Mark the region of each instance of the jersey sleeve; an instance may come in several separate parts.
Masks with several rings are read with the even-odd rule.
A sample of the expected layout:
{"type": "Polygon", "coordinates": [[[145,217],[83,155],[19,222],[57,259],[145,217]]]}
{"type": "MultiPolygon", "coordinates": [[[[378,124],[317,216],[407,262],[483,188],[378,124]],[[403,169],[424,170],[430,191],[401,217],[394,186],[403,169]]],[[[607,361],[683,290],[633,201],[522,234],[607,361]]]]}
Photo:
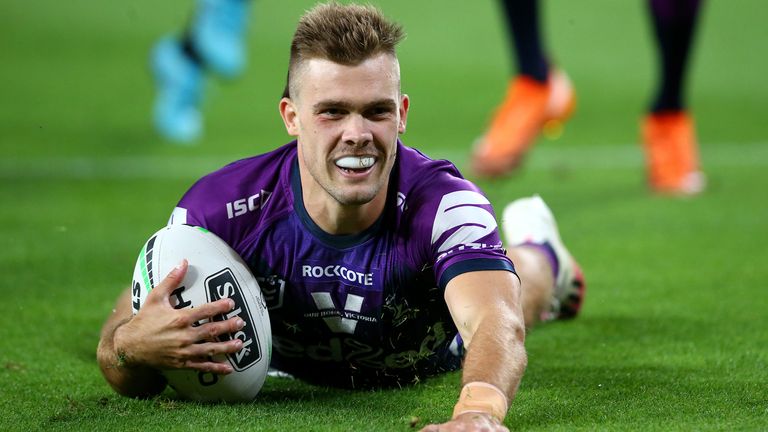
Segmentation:
{"type": "Polygon", "coordinates": [[[419,226],[417,230],[427,261],[433,265],[435,278],[440,288],[444,289],[450,280],[463,273],[485,270],[498,270],[515,272],[513,263],[507,256],[501,240],[493,208],[486,196],[473,184],[465,179],[444,174],[438,174],[439,181],[434,181],[428,193],[420,194],[418,208],[413,216],[419,226]]]}
{"type": "Polygon", "coordinates": [[[451,279],[463,273],[484,270],[504,270],[514,272],[514,266],[506,254],[501,241],[493,209],[487,198],[477,190],[458,190],[443,195],[435,213],[431,239],[432,252],[435,262],[435,274],[439,287],[444,288],[451,279]]]}

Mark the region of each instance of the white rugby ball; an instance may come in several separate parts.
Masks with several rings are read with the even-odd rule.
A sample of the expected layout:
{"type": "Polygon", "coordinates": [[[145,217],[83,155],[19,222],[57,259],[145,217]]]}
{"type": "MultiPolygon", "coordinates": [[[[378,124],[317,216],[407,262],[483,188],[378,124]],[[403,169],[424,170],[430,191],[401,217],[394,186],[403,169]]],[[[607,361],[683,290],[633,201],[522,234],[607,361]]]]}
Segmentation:
{"type": "Polygon", "coordinates": [[[161,371],[171,385],[182,397],[202,401],[225,401],[229,402],[250,401],[258,394],[266,377],[271,355],[271,330],[267,308],[258,283],[240,256],[220,238],[203,228],[177,224],[165,227],[152,235],[141,250],[134,270],[132,288],[132,306],[134,315],[139,311],[151,289],[158,285],[173,268],[185,258],[188,262],[188,270],[180,286],[173,291],[170,300],[176,309],[196,307],[206,303],[229,297],[235,301],[236,307],[229,313],[211,317],[212,321],[222,321],[237,315],[246,322],[245,327],[237,332],[219,336],[218,341],[224,341],[238,338],[243,341],[243,348],[238,352],[224,356],[217,356],[217,360],[229,362],[235,372],[225,375],[219,375],[187,369],[161,371]]]}

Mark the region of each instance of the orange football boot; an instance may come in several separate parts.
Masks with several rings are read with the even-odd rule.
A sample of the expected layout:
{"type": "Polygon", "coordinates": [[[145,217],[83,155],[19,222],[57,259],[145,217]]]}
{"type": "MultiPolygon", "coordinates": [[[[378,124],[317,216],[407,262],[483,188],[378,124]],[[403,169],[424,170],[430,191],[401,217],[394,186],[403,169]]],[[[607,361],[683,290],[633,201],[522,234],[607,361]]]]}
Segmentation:
{"type": "Polygon", "coordinates": [[[564,72],[557,70],[552,70],[547,83],[542,83],[522,74],[510,81],[505,99],[497,110],[485,135],[478,139],[472,157],[472,169],[475,174],[482,177],[497,177],[515,169],[521,162],[525,153],[534,142],[542,130],[558,131],[563,123],[572,113],[575,107],[575,95],[570,80],[564,72]]]}
{"type": "Polygon", "coordinates": [[[698,147],[692,118],[685,111],[667,111],[650,114],[644,118],[641,128],[642,139],[647,161],[649,186],[655,191],[664,194],[683,195],[694,195],[703,191],[705,187],[705,176],[699,169],[698,147]]]}

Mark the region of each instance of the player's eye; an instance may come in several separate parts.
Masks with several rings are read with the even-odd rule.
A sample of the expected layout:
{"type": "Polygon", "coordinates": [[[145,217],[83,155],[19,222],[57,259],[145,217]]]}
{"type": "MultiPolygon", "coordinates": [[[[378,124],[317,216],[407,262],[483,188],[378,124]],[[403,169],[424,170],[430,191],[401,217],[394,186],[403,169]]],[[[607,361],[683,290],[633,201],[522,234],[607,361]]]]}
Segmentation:
{"type": "Polygon", "coordinates": [[[342,116],[344,113],[344,111],[340,109],[336,108],[328,107],[330,108],[325,108],[321,110],[319,112],[321,116],[332,118],[336,118],[342,116]]]}
{"type": "Polygon", "coordinates": [[[374,107],[367,111],[367,117],[372,118],[379,119],[389,117],[393,113],[393,109],[387,106],[377,106],[379,107],[374,107]]]}

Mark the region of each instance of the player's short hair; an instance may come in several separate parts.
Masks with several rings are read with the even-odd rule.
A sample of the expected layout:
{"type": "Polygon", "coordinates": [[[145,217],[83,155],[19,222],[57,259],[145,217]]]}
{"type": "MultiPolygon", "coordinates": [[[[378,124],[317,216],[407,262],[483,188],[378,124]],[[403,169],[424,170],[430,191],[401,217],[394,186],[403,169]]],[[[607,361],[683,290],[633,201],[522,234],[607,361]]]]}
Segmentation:
{"type": "Polygon", "coordinates": [[[292,41],[287,81],[282,97],[290,97],[296,90],[292,77],[295,77],[297,68],[303,61],[315,58],[324,59],[343,65],[357,65],[370,58],[382,53],[396,56],[395,47],[406,35],[400,25],[386,19],[375,6],[350,4],[344,5],[333,2],[323,4],[319,4],[305,13],[300,20],[292,41]]]}

